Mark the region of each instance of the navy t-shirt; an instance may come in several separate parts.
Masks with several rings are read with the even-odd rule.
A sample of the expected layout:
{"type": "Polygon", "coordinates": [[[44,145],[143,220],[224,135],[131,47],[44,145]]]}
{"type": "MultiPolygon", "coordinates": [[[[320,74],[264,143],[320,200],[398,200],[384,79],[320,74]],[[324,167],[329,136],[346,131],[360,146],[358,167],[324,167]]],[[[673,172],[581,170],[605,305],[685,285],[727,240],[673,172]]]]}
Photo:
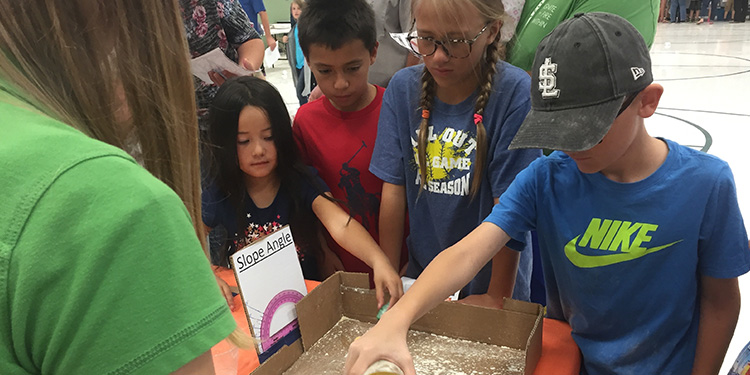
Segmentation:
{"type": "MultiPolygon", "coordinates": [[[[227,229],[227,242],[225,246],[229,247],[227,254],[231,254],[244,247],[261,237],[273,232],[290,223],[290,217],[293,201],[284,188],[280,189],[271,205],[264,208],[257,207],[248,194],[244,196],[245,205],[242,225],[237,224],[237,213],[230,199],[214,185],[205,188],[202,194],[202,216],[204,224],[212,228],[220,225],[227,229]]],[[[315,254],[307,249],[300,247],[300,242],[296,238],[297,251],[305,279],[318,280],[320,277],[317,267],[315,254]]],[[[302,209],[312,211],[312,203],[321,193],[313,184],[303,179],[299,185],[302,196],[302,209]]],[[[329,190],[324,182],[314,173],[315,182],[324,192],[329,190]]]]}

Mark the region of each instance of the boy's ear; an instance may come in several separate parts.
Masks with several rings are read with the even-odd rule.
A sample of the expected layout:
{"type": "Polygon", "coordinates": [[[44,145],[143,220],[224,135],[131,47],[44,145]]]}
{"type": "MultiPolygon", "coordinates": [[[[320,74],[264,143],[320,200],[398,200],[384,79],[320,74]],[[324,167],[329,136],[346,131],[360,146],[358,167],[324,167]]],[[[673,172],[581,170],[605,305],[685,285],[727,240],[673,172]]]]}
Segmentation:
{"type": "Polygon", "coordinates": [[[379,42],[376,42],[374,46],[370,52],[370,65],[373,65],[376,60],[378,47],[379,47],[379,42]]]}
{"type": "Polygon", "coordinates": [[[652,83],[644,89],[641,93],[640,106],[638,111],[638,115],[643,118],[647,118],[653,115],[657,109],[659,102],[664,90],[660,84],[652,83]]]}

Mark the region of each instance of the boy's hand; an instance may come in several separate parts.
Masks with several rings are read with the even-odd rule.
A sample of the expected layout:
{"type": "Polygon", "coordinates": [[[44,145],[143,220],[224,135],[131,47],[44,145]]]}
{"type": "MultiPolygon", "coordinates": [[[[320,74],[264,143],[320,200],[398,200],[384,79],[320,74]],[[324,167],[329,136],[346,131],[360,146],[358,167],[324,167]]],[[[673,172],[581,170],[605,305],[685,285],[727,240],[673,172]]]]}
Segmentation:
{"type": "Polygon", "coordinates": [[[362,375],[366,369],[375,362],[381,359],[385,359],[391,361],[404,371],[405,375],[416,375],[412,358],[408,350],[406,343],[406,330],[395,327],[389,325],[388,318],[384,316],[382,320],[361,337],[357,339],[350,345],[345,364],[344,371],[345,375],[362,375]]]}
{"type": "Polygon", "coordinates": [[[384,256],[383,259],[373,265],[374,280],[376,291],[376,297],[379,310],[384,304],[384,290],[387,289],[390,295],[390,308],[400,299],[403,294],[403,285],[399,276],[390,264],[390,263],[384,256]]]}

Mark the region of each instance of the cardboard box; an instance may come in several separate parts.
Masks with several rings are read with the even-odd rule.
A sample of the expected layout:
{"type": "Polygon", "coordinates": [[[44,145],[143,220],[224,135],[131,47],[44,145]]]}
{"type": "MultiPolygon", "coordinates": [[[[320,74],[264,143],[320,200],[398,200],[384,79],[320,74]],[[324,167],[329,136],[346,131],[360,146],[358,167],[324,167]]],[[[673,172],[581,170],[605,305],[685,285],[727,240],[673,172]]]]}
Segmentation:
{"type": "MultiPolygon", "coordinates": [[[[541,354],[542,340],[543,308],[537,304],[506,299],[504,309],[499,310],[446,302],[442,303],[413,324],[410,329],[446,336],[523,350],[526,356],[524,373],[528,375],[532,374],[541,354]]],[[[337,272],[313,290],[297,304],[298,319],[302,337],[291,345],[284,347],[254,371],[252,375],[279,375],[291,367],[300,355],[331,329],[344,316],[364,322],[376,323],[377,309],[374,291],[363,292],[362,289],[369,289],[369,280],[367,274],[337,272]]]]}

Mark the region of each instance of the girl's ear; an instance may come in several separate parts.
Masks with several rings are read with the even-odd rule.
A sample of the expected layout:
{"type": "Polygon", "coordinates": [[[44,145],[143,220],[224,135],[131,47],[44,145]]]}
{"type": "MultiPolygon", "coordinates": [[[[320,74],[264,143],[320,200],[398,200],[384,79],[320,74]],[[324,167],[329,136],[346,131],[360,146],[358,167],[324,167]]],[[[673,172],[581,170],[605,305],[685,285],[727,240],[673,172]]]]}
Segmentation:
{"type": "Polygon", "coordinates": [[[503,24],[501,20],[496,20],[489,26],[487,32],[489,33],[488,36],[488,42],[490,43],[494,41],[495,41],[495,39],[499,37],[499,34],[503,24]]]}

